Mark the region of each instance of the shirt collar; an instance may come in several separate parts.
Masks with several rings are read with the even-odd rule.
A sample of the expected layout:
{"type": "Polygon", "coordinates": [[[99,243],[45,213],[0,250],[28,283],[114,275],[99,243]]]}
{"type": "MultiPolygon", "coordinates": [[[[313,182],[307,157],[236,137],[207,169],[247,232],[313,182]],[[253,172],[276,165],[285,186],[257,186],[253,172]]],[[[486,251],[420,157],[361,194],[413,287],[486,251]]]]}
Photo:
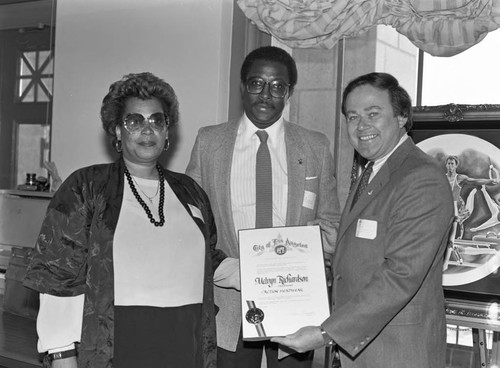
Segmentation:
{"type": "Polygon", "coordinates": [[[405,141],[409,137],[407,133],[405,133],[400,139],[397,145],[387,154],[381,158],[377,160],[375,160],[373,167],[373,175],[380,170],[380,169],[399,146],[405,141]]]}
{"type": "Polygon", "coordinates": [[[244,139],[251,139],[253,135],[256,137],[255,133],[259,130],[265,130],[268,134],[269,138],[268,139],[271,145],[275,145],[279,138],[283,134],[284,130],[284,119],[282,114],[279,119],[269,127],[265,129],[260,129],[253,124],[244,112],[240,126],[240,133],[244,139]]]}

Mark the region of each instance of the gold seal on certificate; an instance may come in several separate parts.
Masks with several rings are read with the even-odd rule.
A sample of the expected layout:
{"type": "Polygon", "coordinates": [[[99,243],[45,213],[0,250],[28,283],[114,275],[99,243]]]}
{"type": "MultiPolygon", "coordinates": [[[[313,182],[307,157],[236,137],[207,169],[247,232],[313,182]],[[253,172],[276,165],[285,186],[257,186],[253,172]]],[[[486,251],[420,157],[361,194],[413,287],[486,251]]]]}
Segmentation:
{"type": "Polygon", "coordinates": [[[292,333],[306,325],[319,325],[330,315],[321,235],[319,226],[295,226],[271,228],[239,230],[241,286],[241,301],[243,321],[243,340],[260,340],[292,333]]]}

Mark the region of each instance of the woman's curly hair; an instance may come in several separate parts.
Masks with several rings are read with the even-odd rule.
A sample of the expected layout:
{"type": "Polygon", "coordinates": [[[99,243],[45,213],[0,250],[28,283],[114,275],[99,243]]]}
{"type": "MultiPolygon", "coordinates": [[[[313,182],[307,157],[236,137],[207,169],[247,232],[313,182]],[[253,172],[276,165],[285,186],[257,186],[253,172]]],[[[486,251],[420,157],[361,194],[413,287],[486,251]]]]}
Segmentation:
{"type": "Polygon", "coordinates": [[[175,126],[178,122],[179,118],[179,104],[174,90],[168,83],[149,72],[135,73],[125,75],[122,79],[111,84],[108,94],[104,98],[102,102],[100,114],[103,127],[109,137],[113,146],[116,144],[116,127],[122,123],[122,119],[127,99],[135,97],[144,100],[156,98],[162,105],[164,112],[168,117],[169,127],[175,126]]]}

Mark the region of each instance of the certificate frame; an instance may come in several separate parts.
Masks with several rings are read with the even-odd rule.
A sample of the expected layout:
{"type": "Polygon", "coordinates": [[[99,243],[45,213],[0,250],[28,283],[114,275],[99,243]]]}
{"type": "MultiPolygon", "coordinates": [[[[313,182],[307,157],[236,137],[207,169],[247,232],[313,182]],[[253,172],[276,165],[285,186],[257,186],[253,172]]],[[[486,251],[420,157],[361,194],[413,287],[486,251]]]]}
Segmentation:
{"type": "Polygon", "coordinates": [[[297,226],[239,230],[242,323],[243,340],[265,340],[275,336],[282,336],[296,332],[301,327],[312,325],[320,325],[330,314],[330,309],[325,269],[323,248],[320,227],[315,226],[297,226]]]}

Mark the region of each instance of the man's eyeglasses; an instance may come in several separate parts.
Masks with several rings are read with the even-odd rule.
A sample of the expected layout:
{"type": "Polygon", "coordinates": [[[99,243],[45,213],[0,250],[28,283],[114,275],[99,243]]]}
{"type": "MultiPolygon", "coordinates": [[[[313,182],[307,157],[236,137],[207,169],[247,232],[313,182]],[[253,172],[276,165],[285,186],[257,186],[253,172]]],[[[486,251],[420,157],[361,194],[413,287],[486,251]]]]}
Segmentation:
{"type": "Polygon", "coordinates": [[[123,125],[126,130],[130,133],[136,133],[142,131],[148,123],[150,128],[157,132],[161,132],[165,131],[168,127],[168,116],[163,113],[160,112],[152,114],[147,118],[141,114],[137,113],[133,113],[129,114],[124,118],[123,125]]]}
{"type": "Polygon", "coordinates": [[[253,94],[260,94],[268,83],[269,85],[269,92],[272,97],[279,98],[284,98],[289,89],[289,84],[281,80],[274,80],[270,82],[266,82],[261,78],[257,77],[253,77],[248,79],[246,83],[246,89],[248,93],[253,94]]]}

